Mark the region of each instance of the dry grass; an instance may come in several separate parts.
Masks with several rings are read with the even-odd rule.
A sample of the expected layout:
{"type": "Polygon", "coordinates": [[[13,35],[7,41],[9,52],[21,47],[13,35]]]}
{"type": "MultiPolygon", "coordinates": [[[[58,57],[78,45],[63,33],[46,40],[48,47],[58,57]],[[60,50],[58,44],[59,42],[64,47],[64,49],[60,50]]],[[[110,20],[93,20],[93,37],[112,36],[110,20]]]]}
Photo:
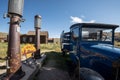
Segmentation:
{"type": "Polygon", "coordinates": [[[8,44],[6,43],[0,43],[0,57],[3,58],[5,57],[7,52],[7,48],[8,44]]]}
{"type": "Polygon", "coordinates": [[[41,44],[41,46],[40,46],[42,51],[48,50],[57,51],[55,52],[60,52],[60,44],[56,44],[50,43],[48,44],[41,44]]]}
{"type": "Polygon", "coordinates": [[[120,48],[120,42],[115,41],[115,46],[119,48],[120,48]]]}
{"type": "MultiPolygon", "coordinates": [[[[49,50],[59,52],[61,51],[60,46],[60,44],[54,44],[50,43],[48,44],[41,44],[40,48],[41,46],[41,51],[45,51],[49,50]]],[[[0,43],[0,57],[2,58],[6,57],[7,53],[6,55],[7,52],[7,49],[8,43],[0,43]]],[[[115,46],[120,48],[120,42],[115,41],[115,46]]],[[[20,44],[21,48],[25,45],[27,44],[21,44],[21,46],[20,44]]]]}
{"type": "MultiPolygon", "coordinates": [[[[40,48],[41,46],[41,51],[50,50],[58,52],[60,52],[60,45],[59,44],[55,44],[49,43],[51,44],[41,44],[40,48]]],[[[0,43],[0,57],[2,58],[6,57],[7,53],[6,55],[7,51],[8,43],[0,43]]],[[[21,48],[25,46],[27,44],[21,44],[20,46],[21,48]]]]}

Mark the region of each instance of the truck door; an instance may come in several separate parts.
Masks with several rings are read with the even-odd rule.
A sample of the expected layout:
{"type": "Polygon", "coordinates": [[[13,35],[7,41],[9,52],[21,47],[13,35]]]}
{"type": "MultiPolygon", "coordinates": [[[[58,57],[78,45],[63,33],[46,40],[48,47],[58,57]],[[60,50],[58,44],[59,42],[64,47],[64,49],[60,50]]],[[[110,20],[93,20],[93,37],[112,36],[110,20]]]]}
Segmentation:
{"type": "Polygon", "coordinates": [[[72,51],[70,55],[74,63],[77,64],[77,59],[79,51],[79,27],[74,27],[76,28],[71,29],[71,39],[72,47],[72,51]]]}

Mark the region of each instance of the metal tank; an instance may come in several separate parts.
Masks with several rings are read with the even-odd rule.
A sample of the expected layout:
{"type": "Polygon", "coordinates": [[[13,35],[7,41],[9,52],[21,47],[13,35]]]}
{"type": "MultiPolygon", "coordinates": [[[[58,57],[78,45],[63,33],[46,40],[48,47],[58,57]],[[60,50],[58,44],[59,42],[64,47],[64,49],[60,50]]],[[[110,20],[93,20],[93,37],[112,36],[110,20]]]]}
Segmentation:
{"type": "Polygon", "coordinates": [[[35,21],[33,22],[36,24],[34,24],[35,28],[40,28],[41,26],[41,16],[40,15],[36,15],[35,17],[35,21]]]}
{"type": "Polygon", "coordinates": [[[8,7],[8,14],[17,14],[21,16],[22,16],[23,10],[24,0],[9,0],[8,7]]]}

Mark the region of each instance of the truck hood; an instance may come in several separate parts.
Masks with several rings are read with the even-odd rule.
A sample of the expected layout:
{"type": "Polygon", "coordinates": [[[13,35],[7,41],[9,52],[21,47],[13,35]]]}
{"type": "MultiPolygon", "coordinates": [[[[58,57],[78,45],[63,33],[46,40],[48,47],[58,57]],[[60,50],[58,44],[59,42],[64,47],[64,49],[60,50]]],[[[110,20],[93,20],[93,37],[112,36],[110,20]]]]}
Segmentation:
{"type": "Polygon", "coordinates": [[[94,52],[99,53],[105,56],[107,56],[107,57],[112,59],[113,60],[119,59],[120,57],[120,48],[117,48],[111,45],[105,44],[96,44],[98,45],[94,44],[95,45],[91,44],[83,44],[82,47],[87,50],[94,52]]]}

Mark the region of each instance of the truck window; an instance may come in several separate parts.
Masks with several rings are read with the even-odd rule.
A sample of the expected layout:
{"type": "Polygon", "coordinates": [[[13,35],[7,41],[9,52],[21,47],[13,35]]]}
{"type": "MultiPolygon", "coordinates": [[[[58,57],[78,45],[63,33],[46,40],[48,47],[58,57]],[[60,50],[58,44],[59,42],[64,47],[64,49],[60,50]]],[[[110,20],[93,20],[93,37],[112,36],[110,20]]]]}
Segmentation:
{"type": "Polygon", "coordinates": [[[72,29],[71,34],[72,32],[72,39],[75,40],[79,38],[79,28],[76,28],[72,29]]]}
{"type": "Polygon", "coordinates": [[[82,28],[82,41],[112,41],[112,29],[98,28],[82,28]]]}

